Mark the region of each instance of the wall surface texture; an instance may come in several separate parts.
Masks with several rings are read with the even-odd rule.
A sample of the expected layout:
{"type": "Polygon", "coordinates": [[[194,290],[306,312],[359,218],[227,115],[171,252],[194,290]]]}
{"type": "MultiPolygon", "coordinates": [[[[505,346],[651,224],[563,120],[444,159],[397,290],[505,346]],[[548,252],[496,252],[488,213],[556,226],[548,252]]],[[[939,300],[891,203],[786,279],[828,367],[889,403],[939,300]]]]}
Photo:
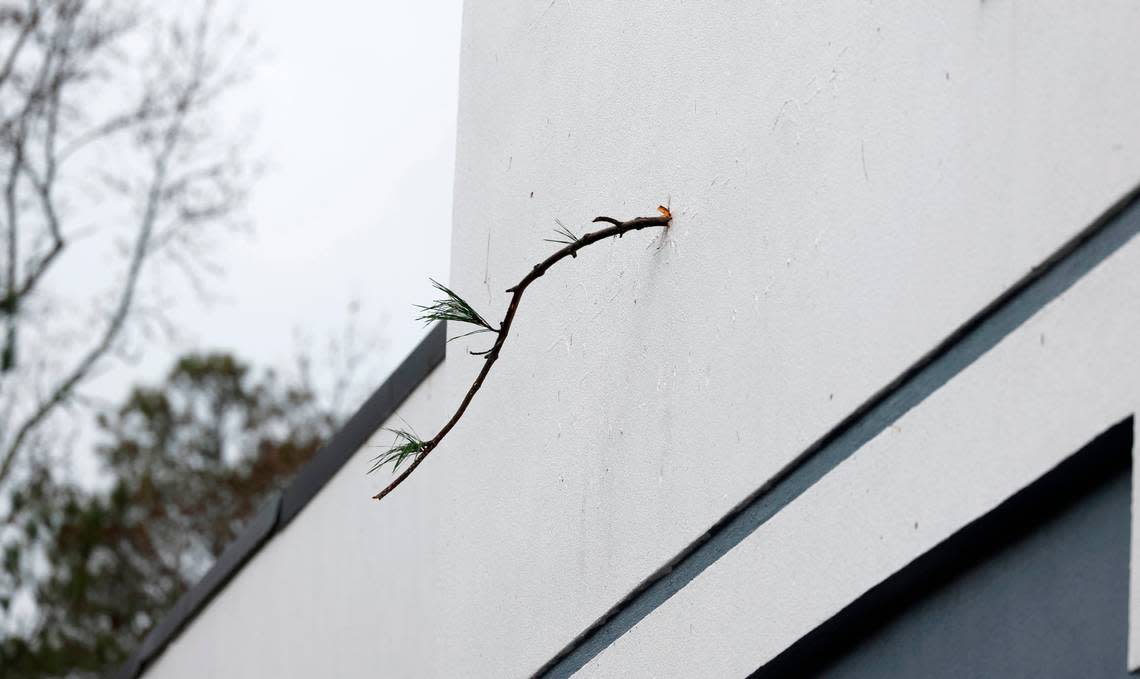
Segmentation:
{"type": "MultiPolygon", "coordinates": [[[[640,232],[594,246],[552,270],[527,292],[502,358],[459,426],[407,484],[379,505],[367,499],[385,479],[363,475],[376,448],[365,447],[288,527],[268,544],[147,671],[146,677],[526,676],[538,670],[613,606],[966,322],[1082,231],[1140,182],[1140,40],[1140,4],[1127,0],[1089,4],[995,0],[928,7],[898,1],[831,4],[467,0],[464,23],[450,285],[492,319],[502,315],[509,287],[550,251],[555,218],[581,231],[596,214],[633,218],[667,202],[676,218],[667,233],[640,232]]],[[[747,674],[864,591],[1140,406],[1135,363],[1120,365],[1140,327],[1140,241],[1112,253],[961,373],[858,451],[611,645],[585,661],[581,676],[730,676],[747,674]]],[[[464,352],[486,344],[478,336],[451,343],[448,358],[409,400],[400,414],[424,435],[443,423],[482,363],[464,352]]]]}

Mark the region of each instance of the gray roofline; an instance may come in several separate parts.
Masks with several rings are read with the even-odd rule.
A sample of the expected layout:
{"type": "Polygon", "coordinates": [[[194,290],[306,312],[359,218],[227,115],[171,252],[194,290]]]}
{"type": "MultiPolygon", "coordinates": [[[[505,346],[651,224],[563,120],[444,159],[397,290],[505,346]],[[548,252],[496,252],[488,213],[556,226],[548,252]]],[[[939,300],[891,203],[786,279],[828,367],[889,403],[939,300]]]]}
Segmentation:
{"type": "MultiPolygon", "coordinates": [[[[1115,424],[1034,481],[971,522],[864,593],[753,672],[748,679],[775,679],[792,676],[830,676],[833,664],[894,623],[958,577],[1026,541],[1027,536],[1057,521],[1059,515],[1071,512],[1114,481],[1126,493],[1125,506],[1131,493],[1131,472],[1134,443],[1134,414],[1115,424]]],[[[1113,518],[1114,530],[1122,530],[1121,580],[1100,585],[1128,593],[1128,515],[1113,518]]],[[[1091,597],[1098,611],[1097,620],[1119,624],[1121,609],[1127,609],[1127,597],[1091,597]]],[[[1088,545],[1059,542],[1049,546],[1061,559],[1070,559],[1088,545]]],[[[954,644],[953,633],[941,628],[925,630],[905,639],[927,636],[954,644]]],[[[1019,578],[1041,578],[1041,569],[1012,568],[1019,578]]],[[[1123,624],[1106,636],[1126,643],[1127,613],[1123,624]]],[[[1035,650],[1043,658],[1071,655],[1065,650],[1054,652],[1045,646],[1035,650]]],[[[1085,535],[1107,530],[1104,524],[1081,525],[1085,535]]],[[[1019,589],[1019,594],[1044,594],[1046,586],[1019,589]]],[[[1044,637],[1036,639],[1036,644],[1051,644],[1057,640],[1044,637]]],[[[1031,610],[1029,601],[1012,608],[1019,611],[1031,610]]],[[[959,666],[952,671],[963,676],[974,675],[959,666]]],[[[1072,676],[1066,671],[1057,671],[1055,676],[1072,676]]],[[[1088,593],[1082,590],[1075,596],[1084,599],[1088,593]]],[[[1056,624],[1062,621],[1051,619],[1045,624],[1056,624]]],[[[1120,659],[1121,674],[1127,674],[1120,659]]],[[[987,651],[978,649],[984,658],[987,651]]]]}
{"type": "Polygon", "coordinates": [[[328,482],[445,358],[446,328],[445,323],[438,323],[383,383],[313,457],[287,488],[273,496],[226,549],[208,572],[196,585],[186,592],[147,635],[140,646],[114,676],[120,679],[136,679],[141,673],[209,602],[273,536],[283,530],[328,482]]]}
{"type": "Polygon", "coordinates": [[[574,674],[692,580],[869,441],[953,378],[1140,232],[1140,186],[1136,187],[980,311],[871,397],[799,455],[777,475],[765,483],[575,637],[532,675],[536,679],[563,679],[574,674]]]}

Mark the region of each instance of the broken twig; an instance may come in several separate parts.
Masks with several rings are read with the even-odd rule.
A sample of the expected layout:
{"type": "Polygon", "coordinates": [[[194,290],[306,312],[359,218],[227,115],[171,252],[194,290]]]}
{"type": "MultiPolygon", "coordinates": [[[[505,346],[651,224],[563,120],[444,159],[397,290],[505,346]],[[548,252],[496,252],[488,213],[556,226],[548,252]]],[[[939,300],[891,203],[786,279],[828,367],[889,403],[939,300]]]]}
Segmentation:
{"type": "Polygon", "coordinates": [[[660,216],[642,217],[624,221],[604,216],[594,218],[593,223],[607,223],[611,226],[577,236],[560,223],[558,234],[566,245],[535,266],[518,283],[506,290],[512,297],[498,329],[493,328],[468,304],[442,285],[435,283],[436,288],[447,295],[446,299],[427,307],[420,307],[424,318],[435,320],[446,314],[446,319],[469,323],[478,326],[476,332],[490,331],[498,334],[492,348],[482,352],[471,352],[483,356],[485,363],[455,412],[439,432],[427,442],[398,431],[393,447],[379,456],[373,470],[391,461],[395,468],[408,458],[414,456],[409,466],[373,498],[381,500],[407,479],[419,465],[439,444],[461,418],[497,360],[507,338],[521,299],[528,286],[547,272],[554,264],[568,257],[575,257],[581,249],[610,237],[620,237],[629,232],[654,227],[668,228],[672,219],[667,207],[659,206],[660,216]]]}

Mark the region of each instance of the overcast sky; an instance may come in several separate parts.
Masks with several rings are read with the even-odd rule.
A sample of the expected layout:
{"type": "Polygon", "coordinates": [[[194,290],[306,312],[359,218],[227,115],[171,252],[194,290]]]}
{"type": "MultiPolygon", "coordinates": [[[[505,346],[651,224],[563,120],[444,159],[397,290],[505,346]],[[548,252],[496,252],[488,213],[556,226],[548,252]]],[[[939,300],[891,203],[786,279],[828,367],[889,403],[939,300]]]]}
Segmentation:
{"type": "MultiPolygon", "coordinates": [[[[251,151],[267,163],[266,173],[253,187],[249,216],[255,232],[218,241],[214,258],[226,272],[209,286],[219,294],[209,303],[180,298],[168,312],[180,330],[175,341],[151,343],[135,365],[116,364],[90,385],[89,393],[118,404],[129,386],[140,380],[157,382],[179,354],[192,349],[225,349],[258,367],[288,367],[299,349],[297,330],[309,335],[317,359],[325,339],[345,329],[349,304],[357,299],[364,340],[375,336],[384,341],[359,382],[364,395],[372,390],[424,335],[424,326],[414,320],[413,303],[431,300],[429,276],[445,282],[448,276],[461,14],[461,1],[329,0],[320,3],[276,0],[222,0],[244,7],[246,24],[258,35],[262,59],[230,111],[222,112],[227,124],[240,125],[253,110],[257,121],[251,151]]],[[[80,427],[71,467],[76,479],[98,478],[91,425],[80,427]]],[[[104,274],[105,263],[97,252],[71,255],[79,267],[63,285],[85,286],[90,274],[104,274]]],[[[28,601],[13,620],[30,613],[28,601]]]]}
{"type": "MultiPolygon", "coordinates": [[[[179,354],[192,350],[226,350],[258,368],[292,369],[307,337],[318,386],[331,384],[330,375],[320,375],[328,339],[342,333],[349,323],[349,304],[358,301],[359,340],[379,342],[359,371],[343,409],[351,413],[426,334],[412,304],[430,301],[433,292],[427,279],[448,280],[462,0],[436,2],[331,0],[317,4],[277,0],[225,0],[244,9],[245,23],[259,37],[259,66],[223,116],[237,126],[256,114],[251,152],[266,163],[265,175],[254,184],[248,214],[254,232],[220,239],[211,258],[222,265],[224,275],[208,284],[213,296],[207,301],[181,296],[167,312],[178,332],[172,341],[151,343],[132,365],[117,364],[91,384],[87,393],[119,404],[133,383],[159,381],[179,354]]],[[[95,479],[98,475],[95,457],[85,453],[95,442],[93,427],[82,425],[70,470],[80,479],[95,479]]]]}
{"type": "MultiPolygon", "coordinates": [[[[258,35],[264,59],[244,91],[241,109],[251,104],[258,112],[255,147],[269,164],[265,176],[255,185],[250,209],[255,234],[222,241],[218,255],[227,273],[213,286],[222,295],[208,305],[186,300],[173,313],[183,332],[177,346],[149,352],[142,373],[164,373],[178,349],[223,348],[259,365],[280,365],[291,360],[297,349],[297,328],[313,338],[317,351],[326,337],[344,327],[350,300],[361,301],[360,320],[367,336],[379,336],[386,345],[371,368],[373,389],[425,333],[422,324],[415,322],[412,304],[430,298],[429,276],[446,282],[448,273],[461,11],[460,0],[438,2],[331,0],[319,4],[277,0],[232,0],[245,6],[247,22],[258,35]]],[[[235,121],[246,113],[235,109],[235,121]]]]}

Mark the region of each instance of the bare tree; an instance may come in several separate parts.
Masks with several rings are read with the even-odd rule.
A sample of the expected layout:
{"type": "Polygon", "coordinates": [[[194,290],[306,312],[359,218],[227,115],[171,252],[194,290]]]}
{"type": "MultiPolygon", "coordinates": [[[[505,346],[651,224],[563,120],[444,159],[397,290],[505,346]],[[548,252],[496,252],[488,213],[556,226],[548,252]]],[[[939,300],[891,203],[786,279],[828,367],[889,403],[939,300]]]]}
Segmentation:
{"type": "Polygon", "coordinates": [[[219,103],[245,75],[252,44],[234,21],[221,17],[213,1],[147,4],[130,0],[0,0],[0,337],[0,484],[11,473],[14,462],[44,438],[61,411],[80,402],[82,388],[108,365],[137,350],[155,328],[166,327],[161,271],[177,270],[196,289],[210,269],[209,251],[219,227],[237,226],[251,173],[231,126],[218,124],[219,103]]]}

